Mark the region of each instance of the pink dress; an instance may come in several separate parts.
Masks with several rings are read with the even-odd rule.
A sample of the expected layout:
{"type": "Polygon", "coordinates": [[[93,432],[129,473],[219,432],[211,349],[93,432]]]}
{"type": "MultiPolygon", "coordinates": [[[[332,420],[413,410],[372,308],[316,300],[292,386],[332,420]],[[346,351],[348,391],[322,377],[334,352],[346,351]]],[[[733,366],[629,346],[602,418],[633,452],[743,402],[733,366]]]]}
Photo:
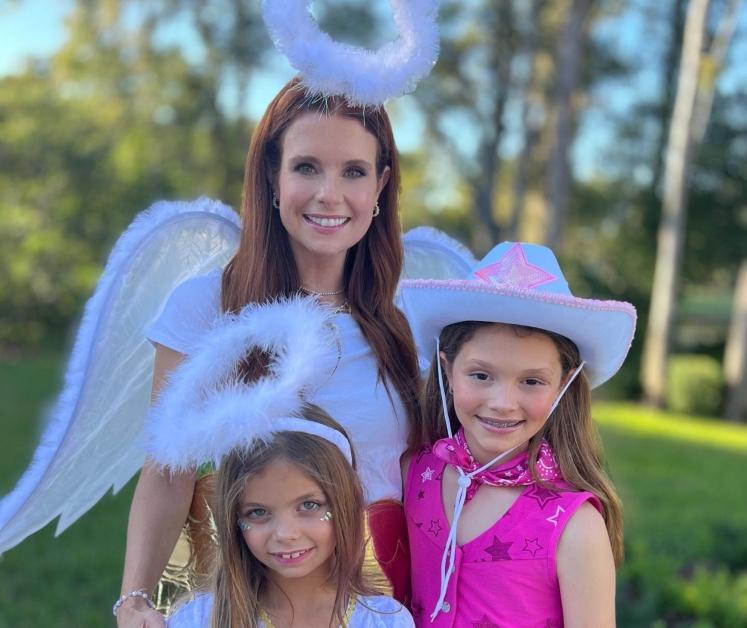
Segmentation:
{"type": "Polygon", "coordinates": [[[456,549],[455,571],[450,580],[443,610],[431,624],[430,617],[440,593],[441,558],[450,527],[442,503],[440,480],[446,463],[432,454],[430,448],[425,448],[412,460],[405,487],[405,507],[410,545],[412,572],[412,613],[417,627],[536,628],[560,628],[564,624],[556,565],[556,550],[562,532],[569,519],[584,502],[588,501],[601,511],[599,500],[592,493],[568,490],[567,485],[557,484],[553,490],[534,484],[524,487],[520,495],[503,516],[479,536],[456,549]]]}

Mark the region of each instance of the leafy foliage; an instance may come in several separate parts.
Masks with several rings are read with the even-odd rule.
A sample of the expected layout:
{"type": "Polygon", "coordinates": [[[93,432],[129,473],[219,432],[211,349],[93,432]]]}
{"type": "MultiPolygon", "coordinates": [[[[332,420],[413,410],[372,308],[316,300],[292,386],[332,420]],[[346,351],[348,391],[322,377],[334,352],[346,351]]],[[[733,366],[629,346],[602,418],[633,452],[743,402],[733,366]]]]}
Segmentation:
{"type": "Polygon", "coordinates": [[[101,31],[93,13],[80,8],[71,16],[69,41],[51,60],[31,63],[22,75],[0,78],[0,242],[0,343],[37,343],[53,334],[62,335],[92,290],[109,247],[135,214],[158,198],[190,198],[206,193],[234,203],[238,202],[248,125],[244,119],[229,120],[215,105],[216,77],[188,64],[177,49],[155,49],[149,41],[134,40],[116,28],[101,31]]]}
{"type": "Polygon", "coordinates": [[[720,409],[723,384],[723,378],[720,364],[714,358],[704,355],[693,355],[683,354],[671,356],[669,363],[669,367],[667,388],[668,406],[675,412],[689,413],[715,416],[720,409]]]}

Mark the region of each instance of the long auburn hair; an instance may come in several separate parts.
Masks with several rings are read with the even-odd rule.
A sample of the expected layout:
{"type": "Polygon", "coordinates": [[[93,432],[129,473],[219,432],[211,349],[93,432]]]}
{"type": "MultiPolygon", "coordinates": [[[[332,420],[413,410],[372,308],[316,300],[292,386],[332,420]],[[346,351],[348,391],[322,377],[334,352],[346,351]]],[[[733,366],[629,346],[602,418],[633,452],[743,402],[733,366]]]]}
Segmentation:
{"type": "MultiPolygon", "coordinates": [[[[288,236],[277,211],[272,208],[272,183],[277,180],[282,158],[282,144],[285,131],[299,116],[312,112],[321,115],[340,116],[356,120],[377,139],[376,171],[379,178],[389,166],[389,178],[378,199],[380,211],[363,238],[348,251],[344,269],[344,285],[352,315],[360,327],[377,360],[379,375],[386,386],[390,380],[401,397],[412,427],[419,422],[418,387],[419,375],[413,339],[405,317],[394,305],[394,295],[403,264],[398,207],[400,172],[398,155],[389,118],[383,107],[373,109],[349,106],[342,97],[310,98],[297,77],[283,87],[268,107],[253,133],[246,161],[241,209],[242,227],[239,250],[223,271],[220,303],[224,312],[237,312],[250,302],[259,302],[296,293],[300,286],[298,271],[291,249],[288,236]]],[[[245,377],[251,379],[253,364],[245,363],[245,377]]]]}
{"type": "MultiPolygon", "coordinates": [[[[528,449],[529,463],[533,479],[540,484],[544,484],[535,469],[542,439],[551,445],[557,457],[563,478],[572,488],[592,492],[601,502],[606,526],[616,564],[621,564],[624,555],[623,536],[622,504],[612,483],[604,470],[603,450],[600,437],[591,415],[591,392],[588,379],[582,370],[566,391],[553,413],[540,430],[529,440],[528,449]]],[[[564,336],[552,332],[531,327],[498,323],[469,321],[452,324],[442,330],[439,341],[440,348],[449,364],[453,363],[462,346],[472,338],[479,328],[497,324],[506,325],[522,336],[535,333],[544,334],[552,340],[559,354],[563,379],[581,363],[576,344],[564,336]]],[[[435,358],[422,391],[423,418],[420,431],[413,435],[412,451],[446,436],[442,402],[440,395],[437,366],[435,358]]],[[[453,398],[449,394],[447,402],[452,431],[456,431],[460,425],[455,413],[453,398]]]]}
{"type": "MultiPolygon", "coordinates": [[[[349,595],[369,595],[379,593],[365,577],[363,569],[365,539],[363,490],[357,474],[336,446],[323,438],[305,432],[278,432],[270,442],[259,442],[249,450],[232,452],[221,461],[217,474],[214,516],[218,540],[218,549],[211,583],[214,599],[210,628],[259,628],[260,597],[268,583],[268,569],[249,550],[237,523],[240,513],[240,497],[247,481],[275,461],[284,460],[296,466],[323,490],[334,516],[335,545],[329,581],[336,590],[333,615],[342,625],[349,595]]],[[[347,437],[344,429],[319,407],[307,403],[301,411],[303,418],[320,423],[337,430],[347,437]]]]}

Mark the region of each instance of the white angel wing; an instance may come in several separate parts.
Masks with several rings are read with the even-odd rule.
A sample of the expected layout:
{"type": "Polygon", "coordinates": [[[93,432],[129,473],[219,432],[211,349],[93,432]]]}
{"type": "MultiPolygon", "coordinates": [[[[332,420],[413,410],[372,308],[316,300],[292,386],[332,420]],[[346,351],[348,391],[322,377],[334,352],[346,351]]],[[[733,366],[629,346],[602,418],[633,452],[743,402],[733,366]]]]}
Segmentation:
{"type": "MultiPolygon", "coordinates": [[[[440,230],[426,226],[420,226],[412,229],[403,236],[403,242],[405,254],[404,267],[400,279],[462,279],[468,275],[477,262],[471,252],[463,245],[440,230]]],[[[418,355],[418,362],[421,373],[425,373],[430,367],[430,356],[418,355]]],[[[398,290],[395,296],[395,304],[402,309],[401,297],[398,290]]]]}
{"type": "Polygon", "coordinates": [[[474,256],[464,245],[442,232],[432,227],[422,226],[410,230],[403,237],[403,242],[405,253],[404,266],[401,279],[460,279],[466,277],[476,263],[474,256]]]}
{"type": "Polygon", "coordinates": [[[225,265],[238,246],[239,219],[230,207],[202,197],[194,202],[159,202],[137,216],[116,243],[94,293],[86,306],[66,373],[64,386],[30,466],[13,491],[0,502],[0,555],[59,515],[57,535],[93,506],[110,487],[115,493],[141,468],[144,458],[140,437],[149,402],[154,350],[143,334],[146,327],[156,317],[173,288],[187,278],[225,265]]]}

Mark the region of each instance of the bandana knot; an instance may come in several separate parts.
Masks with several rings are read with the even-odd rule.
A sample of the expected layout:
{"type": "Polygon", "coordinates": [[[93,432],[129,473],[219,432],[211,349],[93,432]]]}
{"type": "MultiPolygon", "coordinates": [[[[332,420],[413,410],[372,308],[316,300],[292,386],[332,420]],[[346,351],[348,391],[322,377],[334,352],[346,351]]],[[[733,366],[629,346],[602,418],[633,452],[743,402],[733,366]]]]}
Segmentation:
{"type": "MultiPolygon", "coordinates": [[[[448,464],[463,470],[468,475],[459,477],[471,480],[467,485],[466,501],[470,501],[481,484],[496,486],[524,486],[534,483],[528,461],[528,454],[526,450],[518,453],[507,461],[494,468],[484,470],[471,476],[481,466],[471,453],[464,434],[464,430],[460,427],[454,437],[440,439],[433,446],[432,450],[434,455],[448,464]]],[[[537,460],[537,473],[540,479],[548,481],[560,480],[562,477],[557,459],[549,443],[543,440],[541,444],[537,460]]]]}

